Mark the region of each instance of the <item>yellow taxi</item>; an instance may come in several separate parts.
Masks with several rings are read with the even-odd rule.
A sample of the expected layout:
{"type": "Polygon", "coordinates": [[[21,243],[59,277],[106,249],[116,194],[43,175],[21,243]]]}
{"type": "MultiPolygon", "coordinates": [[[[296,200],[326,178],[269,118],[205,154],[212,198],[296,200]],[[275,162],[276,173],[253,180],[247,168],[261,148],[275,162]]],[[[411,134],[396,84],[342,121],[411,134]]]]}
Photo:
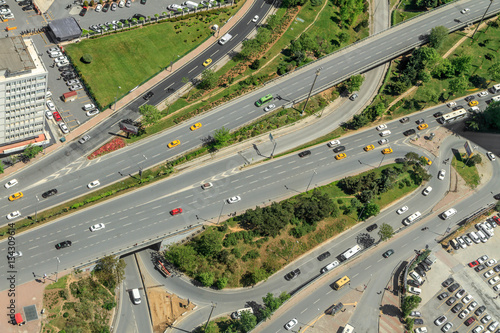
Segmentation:
{"type": "Polygon", "coordinates": [[[176,140],[172,141],[172,142],[168,144],[168,148],[172,148],[177,146],[180,145],[180,140],[176,140]]]}
{"type": "Polygon", "coordinates": [[[384,154],[389,154],[393,152],[394,151],[390,148],[385,148],[387,149],[383,149],[382,152],[384,154]]]}
{"type": "Polygon", "coordinates": [[[421,123],[418,127],[419,130],[427,129],[428,128],[428,124],[424,123],[422,125],[421,123]]]}
{"type": "Polygon", "coordinates": [[[337,155],[336,154],[335,159],[340,160],[346,158],[346,154],[344,153],[342,153],[337,155]]]}
{"type": "Polygon", "coordinates": [[[193,131],[198,129],[202,127],[202,124],[200,123],[196,123],[190,127],[190,130],[193,131]]]}
{"type": "Polygon", "coordinates": [[[9,201],[14,201],[23,197],[23,193],[22,192],[19,192],[15,193],[9,197],[9,201]]]}
{"type": "Polygon", "coordinates": [[[365,151],[369,151],[374,149],[375,148],[374,145],[369,145],[363,148],[365,151]]]}
{"type": "Polygon", "coordinates": [[[471,101],[467,104],[471,107],[476,106],[479,104],[478,101],[474,100],[472,101],[471,101]]]}
{"type": "Polygon", "coordinates": [[[211,64],[212,63],[212,59],[210,58],[204,61],[206,62],[203,63],[203,67],[204,65],[205,67],[211,64]]]}
{"type": "Polygon", "coordinates": [[[427,165],[431,165],[432,163],[433,162],[426,157],[424,156],[421,157],[425,160],[427,165]]]}

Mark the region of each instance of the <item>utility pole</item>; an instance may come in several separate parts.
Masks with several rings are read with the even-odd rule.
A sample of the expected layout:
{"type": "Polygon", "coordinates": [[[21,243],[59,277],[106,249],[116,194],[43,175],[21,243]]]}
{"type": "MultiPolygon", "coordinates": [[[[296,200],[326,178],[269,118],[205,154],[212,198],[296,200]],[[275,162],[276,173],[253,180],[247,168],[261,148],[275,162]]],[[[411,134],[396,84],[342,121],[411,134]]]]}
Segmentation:
{"type": "Polygon", "coordinates": [[[114,108],[114,112],[116,112],[117,97],[119,90],[120,89],[122,88],[119,86],[118,85],[117,91],[115,97],[115,101],[114,105],[115,103],[114,108]]]}
{"type": "Polygon", "coordinates": [[[223,200],[223,205],[222,205],[220,213],[218,219],[217,224],[219,224],[220,220],[223,210],[224,207],[226,202],[227,201],[223,200]]]}
{"type": "Polygon", "coordinates": [[[493,0],[490,0],[490,3],[484,13],[480,21],[477,25],[475,30],[472,36],[472,44],[474,41],[474,37],[477,31],[488,11],[493,2],[493,0]]]}
{"type": "Polygon", "coordinates": [[[322,69],[322,67],[321,67],[316,70],[316,74],[312,85],[308,96],[306,102],[300,115],[303,116],[310,97],[314,87],[316,81],[318,76],[319,76],[320,72],[322,69]]]}
{"type": "Polygon", "coordinates": [[[57,257],[56,256],[57,262],[56,277],[56,283],[58,280],[58,269],[60,262],[59,258],[57,257]]]}
{"type": "Polygon", "coordinates": [[[213,301],[211,305],[212,308],[208,318],[205,326],[204,331],[206,331],[206,329],[210,320],[212,314],[214,309],[216,308],[217,304],[216,302],[214,305],[213,301]]]}
{"type": "Polygon", "coordinates": [[[35,224],[37,221],[37,208],[39,201],[39,199],[37,195],[35,196],[37,200],[37,201],[35,209],[35,224]]]}
{"type": "Polygon", "coordinates": [[[307,192],[312,181],[314,176],[315,175],[317,174],[315,169],[314,171],[313,169],[313,173],[307,187],[305,192],[307,192]]]}

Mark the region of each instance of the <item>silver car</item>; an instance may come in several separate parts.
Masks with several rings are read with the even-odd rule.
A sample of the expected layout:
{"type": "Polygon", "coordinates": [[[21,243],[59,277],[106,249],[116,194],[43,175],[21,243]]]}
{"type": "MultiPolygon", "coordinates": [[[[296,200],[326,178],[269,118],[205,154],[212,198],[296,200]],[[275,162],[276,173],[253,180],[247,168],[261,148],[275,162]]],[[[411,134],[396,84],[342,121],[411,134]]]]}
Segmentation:
{"type": "Polygon", "coordinates": [[[227,200],[228,203],[231,204],[241,201],[241,197],[239,196],[235,196],[233,197],[232,197],[228,199],[227,200]]]}

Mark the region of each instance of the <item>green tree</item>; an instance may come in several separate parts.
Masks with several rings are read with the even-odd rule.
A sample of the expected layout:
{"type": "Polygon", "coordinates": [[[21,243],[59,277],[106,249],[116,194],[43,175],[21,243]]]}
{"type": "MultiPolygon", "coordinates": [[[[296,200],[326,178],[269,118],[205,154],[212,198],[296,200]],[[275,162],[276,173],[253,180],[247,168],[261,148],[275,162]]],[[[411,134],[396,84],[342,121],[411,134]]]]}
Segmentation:
{"type": "Polygon", "coordinates": [[[381,239],[381,241],[385,241],[389,239],[394,235],[394,231],[392,226],[388,224],[384,223],[380,226],[378,233],[381,239]]]}
{"type": "Polygon", "coordinates": [[[0,173],[4,173],[4,165],[2,161],[0,161],[0,173]]]}
{"type": "Polygon", "coordinates": [[[81,60],[83,63],[90,64],[92,62],[93,58],[91,54],[86,53],[82,56],[81,60]]]}
{"type": "Polygon", "coordinates": [[[199,254],[205,257],[212,257],[222,250],[222,234],[215,231],[208,231],[203,234],[196,242],[196,249],[199,254]]]}
{"type": "Polygon", "coordinates": [[[224,289],[228,282],[228,278],[226,277],[222,277],[218,279],[216,283],[217,289],[221,290],[224,289]]]}
{"type": "Polygon", "coordinates": [[[268,29],[273,30],[277,29],[282,23],[282,19],[281,17],[276,15],[277,14],[273,14],[269,16],[267,21],[266,24],[268,29]]]}
{"type": "Polygon", "coordinates": [[[126,265],[123,259],[119,259],[119,257],[115,256],[105,256],[97,261],[95,268],[96,276],[102,284],[110,290],[114,289],[116,285],[120,284],[124,278],[124,270],[126,265]]]}
{"type": "Polygon", "coordinates": [[[453,59],[451,62],[454,68],[456,74],[464,74],[469,73],[472,67],[472,60],[473,60],[472,56],[468,55],[462,55],[453,59]]]}
{"type": "Polygon", "coordinates": [[[257,320],[256,316],[248,311],[243,311],[240,318],[239,323],[240,328],[243,333],[245,333],[251,331],[257,324],[257,320]]]}
{"type": "Polygon", "coordinates": [[[468,82],[467,78],[463,76],[459,76],[449,81],[449,89],[453,94],[461,93],[467,89],[468,87],[468,82]]]}
{"type": "Polygon", "coordinates": [[[413,296],[407,296],[403,298],[402,305],[402,309],[403,315],[405,318],[409,315],[411,311],[418,307],[419,303],[421,302],[421,298],[415,295],[411,295],[413,296]]]}
{"type": "Polygon", "coordinates": [[[275,296],[271,293],[269,293],[264,297],[263,298],[263,302],[266,308],[267,308],[273,312],[275,311],[281,306],[282,302],[279,297],[273,297],[275,296]]]}
{"type": "Polygon", "coordinates": [[[165,257],[167,261],[171,262],[178,267],[183,271],[189,274],[196,272],[201,263],[197,253],[195,249],[189,245],[170,245],[168,249],[165,253],[165,257]]]}
{"type": "Polygon", "coordinates": [[[207,90],[212,89],[216,87],[218,83],[218,79],[217,75],[213,70],[209,69],[205,69],[202,73],[201,80],[198,85],[198,88],[205,90],[207,90]]]}
{"type": "Polygon", "coordinates": [[[344,32],[340,32],[338,36],[340,42],[342,43],[346,43],[349,39],[350,35],[346,32],[342,31],[344,32]]]}
{"type": "Polygon", "coordinates": [[[488,69],[488,73],[491,79],[492,80],[498,82],[500,81],[500,62],[496,62],[496,63],[489,67],[488,69]]]}
{"type": "Polygon", "coordinates": [[[365,220],[372,216],[377,216],[380,211],[380,206],[374,203],[368,203],[365,208],[362,212],[362,214],[360,217],[361,220],[365,220]]]}
{"type": "Polygon", "coordinates": [[[351,93],[355,91],[359,90],[364,80],[364,77],[361,75],[353,75],[355,76],[351,76],[349,80],[346,82],[346,86],[347,90],[351,93]]]}
{"type": "Polygon", "coordinates": [[[159,110],[153,105],[146,104],[139,107],[139,112],[142,116],[142,123],[146,126],[155,124],[155,123],[161,119],[161,114],[159,110]]]}
{"type": "Polygon", "coordinates": [[[216,130],[215,131],[212,146],[213,149],[218,150],[222,148],[227,145],[231,138],[231,136],[229,130],[224,127],[221,128],[216,130]]]}
{"type": "Polygon", "coordinates": [[[35,157],[41,152],[43,151],[43,148],[40,146],[29,144],[24,150],[22,154],[21,155],[21,159],[25,162],[26,162],[35,157]]]}
{"type": "Polygon", "coordinates": [[[449,33],[449,31],[446,27],[442,26],[438,26],[433,28],[432,27],[429,37],[429,42],[431,47],[435,49],[439,48],[444,42],[447,38],[449,33]]]}
{"type": "Polygon", "coordinates": [[[474,154],[474,155],[470,157],[467,161],[467,165],[469,166],[473,166],[479,164],[481,164],[482,160],[481,156],[478,154],[474,154]]]}
{"type": "Polygon", "coordinates": [[[491,127],[496,129],[500,129],[500,102],[492,102],[494,103],[490,103],[483,113],[484,118],[487,124],[491,127]]]}
{"type": "Polygon", "coordinates": [[[197,278],[204,286],[208,287],[213,285],[214,281],[214,273],[211,271],[207,272],[203,272],[199,274],[197,278]]]}
{"type": "Polygon", "coordinates": [[[311,0],[311,4],[313,7],[322,5],[322,0],[311,0]]]}

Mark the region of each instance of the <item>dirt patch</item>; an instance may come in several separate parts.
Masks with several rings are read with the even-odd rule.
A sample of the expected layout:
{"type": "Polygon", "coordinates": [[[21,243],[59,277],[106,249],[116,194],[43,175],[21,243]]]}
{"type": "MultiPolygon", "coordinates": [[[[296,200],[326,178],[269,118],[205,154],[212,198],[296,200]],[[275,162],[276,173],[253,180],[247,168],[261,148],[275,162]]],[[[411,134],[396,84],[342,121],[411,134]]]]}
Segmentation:
{"type": "Polygon", "coordinates": [[[194,309],[195,305],[187,300],[182,299],[173,294],[168,293],[163,290],[163,286],[151,287],[147,289],[147,293],[153,322],[153,332],[163,333],[165,329],[171,325],[185,313],[194,309]]]}

